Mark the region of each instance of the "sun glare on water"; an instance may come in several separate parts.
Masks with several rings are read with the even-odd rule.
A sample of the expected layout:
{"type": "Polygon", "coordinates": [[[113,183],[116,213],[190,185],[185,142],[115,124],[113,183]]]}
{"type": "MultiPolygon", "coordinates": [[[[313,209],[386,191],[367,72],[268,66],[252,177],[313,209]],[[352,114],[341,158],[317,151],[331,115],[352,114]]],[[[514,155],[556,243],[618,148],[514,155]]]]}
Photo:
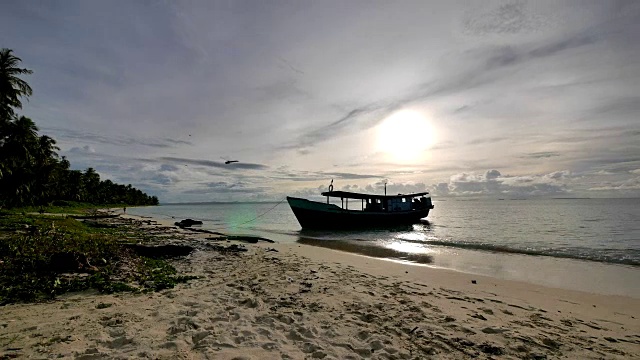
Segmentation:
{"type": "Polygon", "coordinates": [[[425,151],[434,144],[435,135],[432,126],[424,116],[418,111],[406,110],[402,110],[391,115],[378,126],[377,141],[378,150],[390,156],[392,160],[402,162],[409,162],[416,161],[422,158],[425,151]]]}

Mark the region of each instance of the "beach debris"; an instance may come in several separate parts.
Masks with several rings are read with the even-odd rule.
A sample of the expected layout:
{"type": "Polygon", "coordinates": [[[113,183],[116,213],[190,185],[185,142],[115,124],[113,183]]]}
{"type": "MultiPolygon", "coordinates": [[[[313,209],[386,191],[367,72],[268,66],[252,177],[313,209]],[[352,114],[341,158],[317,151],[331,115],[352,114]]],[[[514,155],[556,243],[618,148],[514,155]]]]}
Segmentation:
{"type": "Polygon", "coordinates": [[[463,346],[470,347],[475,345],[475,343],[467,339],[459,338],[454,338],[453,340],[459,344],[463,346]]]}
{"type": "Polygon", "coordinates": [[[409,334],[413,334],[418,328],[418,326],[414,327],[409,333],[409,334]]]}
{"type": "Polygon", "coordinates": [[[529,355],[528,353],[528,358],[532,360],[546,360],[547,358],[548,357],[544,354],[530,353],[529,355]]]}
{"type": "Polygon", "coordinates": [[[113,224],[97,221],[93,219],[86,219],[81,222],[90,227],[97,228],[115,228],[119,227],[115,224],[113,224]]]}
{"type": "Polygon", "coordinates": [[[179,222],[175,222],[174,224],[179,227],[181,228],[190,227],[194,225],[202,225],[203,223],[202,221],[190,219],[191,218],[187,218],[187,219],[182,220],[179,222]]]}
{"type": "Polygon", "coordinates": [[[484,352],[485,353],[493,355],[501,355],[504,353],[503,349],[499,347],[485,342],[484,344],[479,345],[480,350],[484,352]]]}
{"type": "Polygon", "coordinates": [[[560,343],[552,339],[548,338],[544,338],[542,341],[543,344],[552,349],[556,349],[560,348],[560,343]]]}
{"type": "Polygon", "coordinates": [[[206,244],[207,247],[213,250],[217,251],[221,253],[233,253],[246,252],[249,250],[244,247],[244,246],[236,244],[232,244],[226,247],[222,245],[210,244],[206,244]]]}
{"type": "Polygon", "coordinates": [[[509,331],[508,329],[498,328],[491,327],[487,327],[481,330],[483,333],[490,334],[498,334],[503,333],[509,331]]]}
{"type": "Polygon", "coordinates": [[[190,254],[194,249],[192,246],[184,245],[169,244],[163,245],[155,245],[129,244],[121,244],[126,247],[133,250],[137,255],[152,258],[167,258],[185,256],[190,254]]]}
{"type": "Polygon", "coordinates": [[[258,241],[262,241],[270,243],[275,243],[274,241],[269,239],[257,236],[245,235],[227,235],[227,239],[230,240],[246,242],[251,243],[257,243],[258,241]]]}
{"type": "MultiPolygon", "coordinates": [[[[184,229],[187,230],[214,234],[219,236],[213,237],[209,237],[205,239],[212,241],[236,241],[250,243],[257,243],[261,241],[269,243],[275,243],[275,241],[265,238],[257,236],[247,235],[226,235],[222,233],[214,232],[206,230],[198,229],[184,229]]],[[[274,249],[268,250],[266,251],[273,251],[278,252],[274,249]]]]}
{"type": "Polygon", "coordinates": [[[477,284],[477,281],[475,280],[471,280],[472,285],[473,284],[477,284]]]}

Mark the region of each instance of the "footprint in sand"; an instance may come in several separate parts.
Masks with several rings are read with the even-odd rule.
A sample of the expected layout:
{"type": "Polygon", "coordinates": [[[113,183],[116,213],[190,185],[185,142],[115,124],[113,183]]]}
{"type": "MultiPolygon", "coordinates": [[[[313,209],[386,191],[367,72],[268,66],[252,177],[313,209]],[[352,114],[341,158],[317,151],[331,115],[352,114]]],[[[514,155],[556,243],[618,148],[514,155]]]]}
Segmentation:
{"type": "Polygon", "coordinates": [[[173,325],[168,328],[167,333],[170,335],[174,335],[190,330],[196,330],[201,327],[190,318],[184,317],[173,322],[173,325]]]}

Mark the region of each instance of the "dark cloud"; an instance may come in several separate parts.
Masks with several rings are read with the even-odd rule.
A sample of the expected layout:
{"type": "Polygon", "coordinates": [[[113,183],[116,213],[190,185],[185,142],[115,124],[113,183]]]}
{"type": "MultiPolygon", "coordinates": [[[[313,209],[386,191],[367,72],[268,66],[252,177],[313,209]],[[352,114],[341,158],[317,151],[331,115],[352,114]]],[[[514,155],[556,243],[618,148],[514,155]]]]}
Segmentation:
{"type": "Polygon", "coordinates": [[[260,164],[248,163],[239,162],[230,164],[226,164],[222,162],[206,160],[194,159],[171,157],[162,157],[157,160],[184,164],[197,165],[210,167],[219,168],[232,171],[235,170],[264,170],[268,169],[268,166],[260,164]]]}
{"type": "Polygon", "coordinates": [[[363,116],[382,111],[386,114],[390,113],[390,110],[384,110],[385,106],[372,104],[350,110],[347,114],[335,121],[314,130],[309,131],[299,137],[292,143],[280,147],[282,148],[289,149],[295,149],[300,148],[299,152],[302,154],[308,153],[308,148],[313,146],[320,142],[322,142],[335,137],[344,136],[343,130],[352,125],[351,122],[356,121],[363,116]]]}
{"type": "Polygon", "coordinates": [[[308,181],[326,181],[333,178],[338,179],[352,180],[357,179],[363,179],[380,178],[380,175],[374,175],[353,173],[337,172],[325,172],[321,171],[317,172],[303,171],[296,171],[284,169],[278,169],[275,173],[277,175],[270,177],[273,179],[277,179],[301,182],[308,181]]]}
{"type": "Polygon", "coordinates": [[[174,165],[168,164],[162,164],[159,170],[162,171],[176,171],[180,168],[174,165]]]}
{"type": "Polygon", "coordinates": [[[188,141],[165,138],[161,139],[149,139],[118,136],[105,136],[92,133],[68,129],[44,127],[43,132],[50,133],[59,140],[88,142],[126,147],[133,145],[139,145],[157,148],[171,148],[177,145],[192,145],[192,143],[188,141]]]}
{"type": "Polygon", "coordinates": [[[186,190],[181,193],[186,194],[196,194],[203,195],[207,194],[214,195],[241,194],[263,194],[269,189],[265,187],[247,187],[246,185],[239,183],[232,183],[221,181],[219,182],[211,182],[204,184],[204,186],[194,189],[186,190]]]}
{"type": "Polygon", "coordinates": [[[322,172],[318,174],[324,178],[329,177],[349,180],[350,179],[361,179],[380,178],[380,176],[378,175],[362,174],[351,173],[331,172],[322,172]]]}
{"type": "Polygon", "coordinates": [[[589,112],[585,117],[585,119],[594,119],[592,118],[601,119],[601,115],[610,116],[616,114],[629,115],[636,119],[639,112],[640,114],[640,96],[623,96],[607,99],[601,99],[601,104],[594,108],[589,110],[589,112]]]}
{"type": "Polygon", "coordinates": [[[592,34],[589,32],[584,33],[544,45],[536,48],[528,52],[528,56],[531,58],[541,58],[555,55],[561,52],[584,46],[593,44],[602,38],[592,34]]]}
{"type": "Polygon", "coordinates": [[[500,137],[480,138],[472,140],[467,142],[468,145],[476,145],[490,143],[494,143],[501,142],[514,139],[512,137],[500,136],[500,137]]]}
{"type": "Polygon", "coordinates": [[[86,146],[78,147],[73,147],[67,151],[69,152],[67,153],[84,154],[93,154],[95,153],[95,149],[92,147],[88,145],[84,145],[86,146]]]}
{"type": "Polygon", "coordinates": [[[559,152],[547,151],[543,152],[536,152],[527,154],[522,156],[521,158],[530,158],[537,159],[548,158],[557,157],[561,155],[559,152]]]}

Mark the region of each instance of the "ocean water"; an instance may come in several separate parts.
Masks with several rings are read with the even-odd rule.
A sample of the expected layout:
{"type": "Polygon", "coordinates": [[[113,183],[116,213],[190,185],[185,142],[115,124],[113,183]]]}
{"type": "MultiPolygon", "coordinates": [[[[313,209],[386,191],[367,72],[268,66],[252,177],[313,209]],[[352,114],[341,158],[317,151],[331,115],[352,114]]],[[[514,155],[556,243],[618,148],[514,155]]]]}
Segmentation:
{"type": "Polygon", "coordinates": [[[305,231],[301,229],[286,201],[275,203],[216,203],[176,204],[129,209],[132,214],[180,220],[188,217],[204,221],[202,228],[226,233],[259,235],[280,242],[320,246],[398,261],[405,261],[420,265],[441,267],[476,274],[580,290],[640,297],[640,199],[550,199],[516,200],[445,200],[433,199],[435,207],[423,223],[393,229],[353,231],[305,231]]]}

